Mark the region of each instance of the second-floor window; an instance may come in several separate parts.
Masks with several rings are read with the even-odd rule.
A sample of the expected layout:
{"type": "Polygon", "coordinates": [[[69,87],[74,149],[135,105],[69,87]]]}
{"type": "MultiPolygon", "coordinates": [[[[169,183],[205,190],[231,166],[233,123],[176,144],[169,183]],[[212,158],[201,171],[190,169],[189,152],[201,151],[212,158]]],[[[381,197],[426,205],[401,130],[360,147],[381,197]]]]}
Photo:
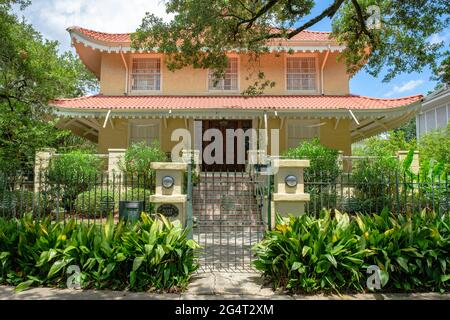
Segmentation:
{"type": "Polygon", "coordinates": [[[132,61],[131,84],[131,89],[134,91],[159,91],[161,88],[161,63],[159,58],[134,58],[132,61]]]}
{"type": "Polygon", "coordinates": [[[287,60],[287,80],[287,91],[316,91],[316,62],[314,57],[288,57],[287,60]]]}
{"type": "Polygon", "coordinates": [[[219,79],[214,76],[214,70],[209,70],[208,81],[208,89],[214,91],[214,90],[225,91],[234,91],[238,90],[238,58],[228,58],[228,64],[223,77],[219,79]]]}

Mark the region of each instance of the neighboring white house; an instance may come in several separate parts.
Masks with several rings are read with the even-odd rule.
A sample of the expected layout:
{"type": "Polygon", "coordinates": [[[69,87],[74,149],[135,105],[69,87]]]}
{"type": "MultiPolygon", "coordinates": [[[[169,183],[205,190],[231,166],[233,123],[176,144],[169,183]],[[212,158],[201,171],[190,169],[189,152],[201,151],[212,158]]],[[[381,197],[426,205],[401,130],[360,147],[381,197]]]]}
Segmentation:
{"type": "Polygon", "coordinates": [[[450,86],[444,85],[442,88],[432,93],[425,98],[422,104],[421,112],[416,115],[416,126],[417,138],[426,133],[437,129],[446,127],[449,121],[450,117],[450,86]]]}

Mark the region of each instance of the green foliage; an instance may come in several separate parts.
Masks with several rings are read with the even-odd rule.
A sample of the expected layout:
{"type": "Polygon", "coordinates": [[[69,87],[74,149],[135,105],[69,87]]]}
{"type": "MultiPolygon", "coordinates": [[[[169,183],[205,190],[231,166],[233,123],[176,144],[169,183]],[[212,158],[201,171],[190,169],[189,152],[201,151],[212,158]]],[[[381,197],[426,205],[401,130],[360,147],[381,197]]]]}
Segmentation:
{"type": "Polygon", "coordinates": [[[19,4],[26,7],[27,1],[2,1],[0,8],[0,66],[2,76],[0,80],[0,167],[6,171],[13,172],[25,166],[31,169],[36,150],[45,147],[55,146],[62,136],[67,135],[65,131],[53,128],[58,119],[48,120],[53,118],[47,102],[58,97],[76,97],[93,90],[96,86],[97,80],[72,53],[58,54],[58,42],[45,40],[33,27],[20,19],[13,12],[10,4],[19,4]]]}
{"type": "Polygon", "coordinates": [[[403,176],[401,173],[401,165],[396,157],[384,155],[374,158],[365,158],[355,161],[352,171],[351,177],[351,181],[354,187],[354,192],[352,196],[347,202],[345,211],[350,212],[372,212],[383,209],[385,207],[392,208],[396,199],[397,189],[397,182],[401,182],[403,176]]]}
{"type": "Polygon", "coordinates": [[[356,156],[382,156],[380,157],[395,156],[399,150],[409,150],[412,148],[416,148],[416,143],[415,139],[410,140],[406,139],[406,132],[402,130],[398,130],[396,131],[389,131],[386,135],[380,136],[374,136],[369,138],[358,144],[353,148],[352,153],[356,156]]]}
{"type": "Polygon", "coordinates": [[[93,154],[88,151],[79,150],[75,150],[52,159],[48,173],[46,177],[41,177],[42,181],[46,178],[47,190],[45,191],[54,197],[62,197],[62,205],[64,208],[69,209],[71,204],[75,201],[77,195],[84,191],[97,182],[100,177],[102,166],[103,164],[102,159],[93,154]]]}
{"type": "Polygon", "coordinates": [[[6,216],[22,216],[27,212],[34,211],[37,216],[50,214],[55,208],[55,204],[52,199],[48,197],[46,193],[35,193],[31,191],[24,189],[17,189],[12,191],[4,189],[0,189],[0,214],[5,217],[6,216]]]}
{"type": "Polygon", "coordinates": [[[73,264],[81,269],[80,279],[82,288],[145,291],[150,289],[174,291],[185,288],[197,266],[194,261],[194,249],[199,247],[194,241],[186,239],[188,231],[160,216],[154,219],[142,213],[142,221],[132,224],[120,222],[116,226],[111,218],[104,224],[89,225],[71,220],[55,223],[48,220],[37,222],[30,216],[17,220],[0,219],[0,283],[17,286],[18,291],[37,285],[56,287],[66,287],[67,280],[70,275],[66,270],[73,264]]]}
{"type": "Polygon", "coordinates": [[[401,132],[404,137],[405,142],[409,143],[410,145],[414,145],[417,138],[416,135],[416,119],[417,118],[413,117],[409,121],[402,125],[401,127],[393,129],[394,134],[395,133],[401,132]]]}
{"type": "Polygon", "coordinates": [[[111,188],[94,188],[81,193],[76,197],[74,206],[76,212],[89,217],[106,217],[108,214],[117,212],[119,207],[119,201],[123,200],[132,201],[145,201],[146,211],[148,213],[152,213],[154,206],[149,201],[150,195],[153,194],[150,190],[139,188],[128,188],[120,193],[119,190],[111,188]]]}
{"type": "Polygon", "coordinates": [[[167,160],[166,154],[161,149],[158,141],[154,141],[149,146],[144,142],[133,143],[127,150],[124,158],[120,165],[121,170],[125,173],[129,175],[145,175],[153,171],[150,167],[152,162],[165,161],[167,160]]]}
{"type": "Polygon", "coordinates": [[[325,180],[326,179],[332,181],[339,175],[340,171],[338,159],[339,154],[338,150],[332,149],[325,146],[320,143],[319,139],[315,138],[311,140],[302,142],[297,147],[288,149],[282,156],[291,159],[310,159],[310,167],[305,170],[305,181],[309,178],[320,174],[321,172],[325,180]]]}
{"type": "Polygon", "coordinates": [[[253,265],[271,280],[276,288],[282,287],[294,291],[308,292],[327,291],[339,292],[352,290],[365,291],[367,275],[365,270],[372,265],[380,267],[380,275],[383,291],[414,291],[419,290],[450,291],[450,276],[448,267],[450,263],[450,214],[440,215],[422,212],[411,217],[391,214],[386,210],[379,215],[369,215],[359,214],[354,218],[337,212],[333,218],[329,212],[324,211],[319,218],[304,215],[299,217],[290,217],[284,220],[277,216],[277,227],[266,234],[265,239],[254,247],[257,258],[253,265]]]}
{"type": "Polygon", "coordinates": [[[419,141],[420,163],[421,167],[424,166],[428,166],[431,160],[444,163],[446,172],[450,174],[450,124],[448,124],[446,128],[429,132],[421,136],[419,141]]]}
{"type": "Polygon", "coordinates": [[[333,27],[333,34],[338,42],[347,44],[347,48],[342,56],[347,61],[350,73],[358,70],[364,65],[366,71],[373,76],[378,76],[385,66],[389,66],[383,80],[388,82],[398,74],[404,72],[419,72],[426,66],[434,67],[443,55],[444,42],[436,43],[429,40],[431,36],[444,30],[449,21],[449,4],[447,0],[427,2],[396,0],[364,0],[360,1],[346,1],[332,21],[333,27]],[[374,12],[368,9],[370,5],[375,5],[379,8],[380,16],[380,28],[368,28],[365,22],[374,12]],[[359,3],[359,9],[355,4],[359,3]]]}
{"type": "Polygon", "coordinates": [[[159,142],[155,140],[148,146],[145,141],[132,144],[126,151],[124,158],[119,164],[120,169],[124,172],[124,179],[134,179],[133,183],[137,183],[145,188],[151,188],[154,175],[154,170],[150,166],[152,162],[158,162],[167,161],[166,155],[160,147],[159,142]]]}
{"type": "Polygon", "coordinates": [[[318,138],[307,141],[301,142],[298,147],[288,149],[282,156],[292,159],[310,159],[310,167],[305,169],[304,176],[305,183],[308,183],[306,192],[310,193],[311,198],[307,205],[309,207],[308,212],[318,214],[324,208],[330,208],[335,205],[337,197],[336,191],[333,187],[341,171],[338,158],[340,153],[337,150],[329,148],[321,144],[318,138]]]}
{"type": "Polygon", "coordinates": [[[119,196],[118,190],[109,189],[99,187],[101,188],[94,188],[83,192],[77,195],[74,204],[75,212],[91,218],[98,217],[105,217],[109,214],[114,213],[115,210],[118,210],[119,196]]]}

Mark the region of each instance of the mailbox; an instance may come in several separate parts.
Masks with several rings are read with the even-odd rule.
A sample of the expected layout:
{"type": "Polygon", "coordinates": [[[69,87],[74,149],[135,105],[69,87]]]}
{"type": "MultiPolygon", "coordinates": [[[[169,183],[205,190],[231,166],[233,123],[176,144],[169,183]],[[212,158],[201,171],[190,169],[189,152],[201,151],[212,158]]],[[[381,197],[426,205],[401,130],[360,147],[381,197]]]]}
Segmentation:
{"type": "Polygon", "coordinates": [[[119,218],[134,222],[138,221],[140,219],[141,213],[145,211],[145,208],[144,201],[120,201],[119,204],[119,218]]]}

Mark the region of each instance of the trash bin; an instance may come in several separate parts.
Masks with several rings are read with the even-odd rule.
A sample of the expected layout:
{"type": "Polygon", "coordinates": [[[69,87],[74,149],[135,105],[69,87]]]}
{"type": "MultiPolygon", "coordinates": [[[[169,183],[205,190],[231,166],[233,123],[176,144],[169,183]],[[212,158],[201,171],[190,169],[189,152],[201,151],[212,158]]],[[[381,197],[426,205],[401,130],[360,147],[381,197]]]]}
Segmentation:
{"type": "Polygon", "coordinates": [[[145,209],[144,205],[144,201],[120,201],[119,204],[119,218],[134,222],[138,221],[140,218],[141,214],[145,209]]]}

